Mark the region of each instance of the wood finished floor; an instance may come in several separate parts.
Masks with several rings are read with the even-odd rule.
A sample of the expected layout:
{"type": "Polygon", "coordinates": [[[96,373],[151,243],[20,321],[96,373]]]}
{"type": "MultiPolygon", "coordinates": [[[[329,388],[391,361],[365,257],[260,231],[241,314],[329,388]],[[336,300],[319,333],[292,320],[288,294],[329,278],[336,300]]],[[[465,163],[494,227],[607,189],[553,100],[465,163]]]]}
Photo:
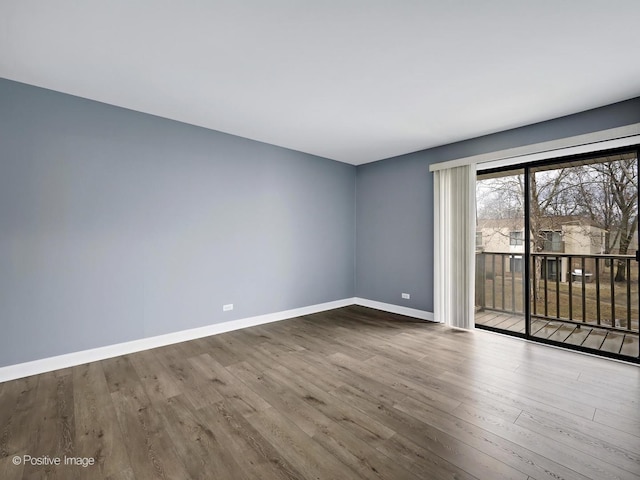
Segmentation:
{"type": "Polygon", "coordinates": [[[640,367],[582,355],[485,332],[461,332],[362,307],[353,306],[138,353],[0,384],[0,479],[263,479],[589,479],[640,479],[640,367]],[[27,454],[36,457],[95,457],[94,467],[13,465],[13,456],[27,454]]]}

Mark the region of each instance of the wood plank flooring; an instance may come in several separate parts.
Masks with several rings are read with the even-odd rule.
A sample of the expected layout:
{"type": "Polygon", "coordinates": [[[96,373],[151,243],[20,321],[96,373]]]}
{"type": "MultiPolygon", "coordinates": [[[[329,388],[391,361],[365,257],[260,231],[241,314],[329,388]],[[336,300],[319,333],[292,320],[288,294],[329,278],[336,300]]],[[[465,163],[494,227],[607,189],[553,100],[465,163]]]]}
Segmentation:
{"type": "MultiPolygon", "coordinates": [[[[595,350],[609,352],[631,357],[638,357],[640,345],[638,333],[621,333],[593,327],[588,324],[580,326],[560,321],[554,321],[539,319],[533,319],[531,328],[532,335],[541,338],[553,340],[558,342],[581,346],[595,350]]],[[[525,317],[521,314],[513,314],[489,310],[476,312],[475,318],[476,324],[489,326],[519,333],[525,333],[525,317]]]]}
{"type": "Polygon", "coordinates": [[[0,479],[289,479],[491,479],[640,479],[640,367],[555,349],[481,331],[465,332],[363,307],[353,306],[178,344],[0,384],[0,479]],[[91,457],[95,466],[13,464],[13,457],[91,457]]]}

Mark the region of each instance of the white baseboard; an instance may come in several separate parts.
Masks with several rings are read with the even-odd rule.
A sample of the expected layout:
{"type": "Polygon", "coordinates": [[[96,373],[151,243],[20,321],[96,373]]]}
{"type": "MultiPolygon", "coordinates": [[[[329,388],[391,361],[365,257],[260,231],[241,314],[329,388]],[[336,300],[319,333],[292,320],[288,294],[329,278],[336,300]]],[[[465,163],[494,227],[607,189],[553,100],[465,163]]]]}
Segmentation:
{"type": "Polygon", "coordinates": [[[92,362],[195,339],[282,320],[329,310],[355,304],[353,297],[340,300],[284,311],[241,319],[216,324],[122,343],[47,358],[4,367],[0,367],[0,383],[7,381],[92,362]]]}
{"type": "Polygon", "coordinates": [[[0,383],[7,381],[57,370],[159,347],[245,328],[330,310],[355,304],[368,307],[430,321],[434,319],[433,313],[429,312],[361,298],[355,297],[299,308],[220,323],[122,343],[56,356],[4,367],[0,367],[0,383]]]}
{"type": "Polygon", "coordinates": [[[380,310],[416,318],[430,321],[434,321],[434,316],[433,312],[425,311],[397,305],[391,304],[355,297],[354,300],[354,304],[368,307],[380,310]]]}

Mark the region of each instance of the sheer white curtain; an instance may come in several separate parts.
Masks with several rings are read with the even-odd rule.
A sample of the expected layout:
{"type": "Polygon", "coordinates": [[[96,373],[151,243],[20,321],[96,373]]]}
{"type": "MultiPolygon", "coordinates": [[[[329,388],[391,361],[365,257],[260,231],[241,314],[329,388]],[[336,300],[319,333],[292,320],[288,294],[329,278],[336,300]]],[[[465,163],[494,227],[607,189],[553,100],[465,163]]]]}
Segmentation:
{"type": "Polygon", "coordinates": [[[468,329],[474,328],[475,228],[475,198],[476,166],[474,164],[434,171],[434,308],[435,320],[453,327],[468,329]]]}

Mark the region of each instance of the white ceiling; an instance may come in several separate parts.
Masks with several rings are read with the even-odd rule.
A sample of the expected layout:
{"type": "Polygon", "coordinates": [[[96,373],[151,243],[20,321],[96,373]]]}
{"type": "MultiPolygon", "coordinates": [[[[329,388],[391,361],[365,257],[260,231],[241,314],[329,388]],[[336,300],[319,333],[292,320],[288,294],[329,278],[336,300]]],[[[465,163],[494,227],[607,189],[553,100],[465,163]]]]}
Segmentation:
{"type": "Polygon", "coordinates": [[[581,111],[640,95],[640,0],[631,0],[259,0],[0,0],[0,76],[353,164],[360,164],[581,111]]]}

